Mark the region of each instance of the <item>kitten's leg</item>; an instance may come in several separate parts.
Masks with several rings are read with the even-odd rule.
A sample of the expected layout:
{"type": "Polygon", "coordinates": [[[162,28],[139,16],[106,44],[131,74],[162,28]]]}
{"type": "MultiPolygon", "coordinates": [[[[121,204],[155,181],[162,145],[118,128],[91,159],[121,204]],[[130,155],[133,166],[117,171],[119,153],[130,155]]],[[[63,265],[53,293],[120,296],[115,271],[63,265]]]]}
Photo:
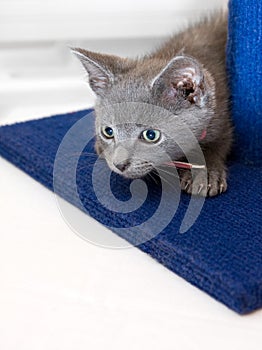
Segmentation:
{"type": "Polygon", "coordinates": [[[207,168],[207,173],[200,170],[195,170],[194,179],[190,170],[181,170],[180,173],[181,184],[181,188],[188,193],[195,195],[208,196],[215,196],[224,192],[227,190],[227,179],[226,167],[224,159],[218,154],[209,150],[209,151],[204,152],[207,168]],[[205,178],[207,174],[207,179],[205,178]]]}

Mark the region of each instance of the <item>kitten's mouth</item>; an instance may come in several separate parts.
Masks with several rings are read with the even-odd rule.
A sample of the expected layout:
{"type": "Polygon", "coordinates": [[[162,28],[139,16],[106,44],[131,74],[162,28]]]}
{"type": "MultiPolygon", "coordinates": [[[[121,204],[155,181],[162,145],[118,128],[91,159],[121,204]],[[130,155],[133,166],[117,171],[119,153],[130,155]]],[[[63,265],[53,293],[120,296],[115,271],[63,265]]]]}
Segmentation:
{"type": "MultiPolygon", "coordinates": [[[[153,165],[149,163],[146,163],[139,166],[133,167],[129,167],[123,170],[119,170],[118,168],[114,167],[113,171],[122,176],[128,179],[137,179],[142,178],[149,174],[149,173],[155,169],[153,165]]],[[[176,161],[171,161],[163,164],[163,166],[174,167],[180,169],[205,169],[206,167],[205,165],[199,164],[195,164],[186,162],[176,161]]]]}
{"type": "Polygon", "coordinates": [[[118,174],[126,178],[131,179],[137,179],[142,178],[148,174],[154,169],[153,165],[149,164],[145,164],[147,165],[133,167],[129,167],[123,171],[118,170],[120,169],[115,168],[112,170],[118,174]]]}

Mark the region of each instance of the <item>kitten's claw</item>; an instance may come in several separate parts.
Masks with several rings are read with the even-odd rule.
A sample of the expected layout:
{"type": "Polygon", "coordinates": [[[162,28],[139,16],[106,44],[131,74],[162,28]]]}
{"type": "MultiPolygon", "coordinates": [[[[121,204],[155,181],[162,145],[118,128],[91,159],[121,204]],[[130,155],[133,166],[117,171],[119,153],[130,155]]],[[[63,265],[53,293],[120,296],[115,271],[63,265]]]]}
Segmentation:
{"type": "Polygon", "coordinates": [[[190,185],[190,182],[187,182],[184,188],[184,190],[187,190],[190,185]]]}
{"type": "Polygon", "coordinates": [[[199,195],[204,187],[204,185],[202,184],[200,184],[198,190],[197,194],[199,195]]]}
{"type": "Polygon", "coordinates": [[[222,183],[221,182],[219,190],[220,194],[224,191],[224,184],[222,183]]]}

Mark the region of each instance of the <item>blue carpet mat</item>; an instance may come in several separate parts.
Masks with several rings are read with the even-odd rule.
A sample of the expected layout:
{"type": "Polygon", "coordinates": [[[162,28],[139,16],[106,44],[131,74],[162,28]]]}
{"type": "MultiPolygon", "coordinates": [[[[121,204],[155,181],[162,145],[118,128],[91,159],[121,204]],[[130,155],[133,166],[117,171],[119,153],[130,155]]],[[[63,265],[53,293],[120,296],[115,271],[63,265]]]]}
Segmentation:
{"type": "MultiPolygon", "coordinates": [[[[240,314],[244,314],[262,307],[262,229],[261,210],[262,192],[261,188],[262,178],[262,167],[248,166],[232,159],[229,171],[229,190],[224,195],[206,200],[200,215],[192,227],[184,234],[179,233],[180,226],[189,205],[190,196],[182,195],[175,215],[167,227],[154,238],[139,245],[138,248],[147,253],[171,270],[240,314]]],[[[11,162],[48,188],[53,191],[53,171],[56,154],[63,137],[73,125],[84,118],[88,111],[81,111],[73,113],[1,127],[0,132],[0,155],[11,162]]],[[[123,225],[131,228],[121,235],[129,240],[128,233],[133,234],[132,228],[134,224],[138,224],[155,211],[158,206],[162,188],[153,181],[147,180],[148,194],[146,201],[139,209],[131,213],[116,213],[105,208],[97,199],[92,184],[92,166],[95,162],[93,141],[88,143],[79,161],[76,175],[78,192],[82,203],[90,215],[105,225],[115,227],[123,225]],[[82,165],[89,163],[88,167],[82,165]]],[[[130,199],[129,186],[131,182],[113,173],[111,183],[112,191],[121,201],[130,199]]],[[[67,185],[67,168],[58,191],[60,196],[73,204],[77,205],[67,185]]],[[[94,123],[92,114],[88,114],[91,130],[94,123]]]]}

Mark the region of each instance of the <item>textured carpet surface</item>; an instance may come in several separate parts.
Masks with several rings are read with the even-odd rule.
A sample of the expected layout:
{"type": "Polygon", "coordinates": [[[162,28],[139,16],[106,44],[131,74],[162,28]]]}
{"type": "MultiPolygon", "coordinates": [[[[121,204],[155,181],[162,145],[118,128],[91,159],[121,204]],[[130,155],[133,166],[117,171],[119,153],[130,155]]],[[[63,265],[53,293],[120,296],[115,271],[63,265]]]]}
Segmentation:
{"type": "MultiPolygon", "coordinates": [[[[227,193],[218,197],[206,200],[200,215],[194,225],[184,234],[179,234],[179,228],[189,205],[190,197],[182,194],[178,208],[172,220],[164,230],[154,238],[138,246],[142,250],[176,273],[239,313],[243,314],[262,307],[262,249],[261,210],[262,192],[261,188],[262,176],[262,167],[248,166],[241,162],[231,161],[229,173],[229,189],[227,193]]],[[[84,118],[89,118],[90,131],[94,123],[92,113],[85,117],[87,110],[60,116],[6,126],[0,128],[0,154],[48,188],[53,191],[53,173],[54,163],[58,148],[66,132],[76,123],[84,118]]],[[[91,216],[107,226],[117,227],[123,226],[131,228],[121,235],[127,239],[134,234],[132,227],[139,224],[154,213],[159,204],[159,199],[161,195],[161,187],[153,181],[147,180],[148,194],[146,201],[140,208],[130,213],[117,213],[106,208],[97,199],[92,182],[92,166],[95,162],[93,140],[87,144],[79,160],[76,175],[78,193],[82,204],[91,216]]],[[[119,200],[124,201],[130,199],[130,193],[129,189],[130,181],[113,174],[111,180],[112,191],[119,200]]],[[[70,186],[67,182],[71,154],[64,161],[65,172],[58,189],[58,194],[73,204],[77,205],[70,191],[70,186]]],[[[148,226],[145,233],[149,232],[152,227],[148,226]]],[[[87,130],[82,130],[84,136],[87,130]]]]}
{"type": "Polygon", "coordinates": [[[262,6],[262,0],[230,0],[229,5],[229,30],[227,52],[227,63],[230,81],[232,96],[232,112],[235,128],[235,152],[238,157],[239,161],[255,165],[262,165],[262,107],[261,103],[262,99],[262,6]]]}

